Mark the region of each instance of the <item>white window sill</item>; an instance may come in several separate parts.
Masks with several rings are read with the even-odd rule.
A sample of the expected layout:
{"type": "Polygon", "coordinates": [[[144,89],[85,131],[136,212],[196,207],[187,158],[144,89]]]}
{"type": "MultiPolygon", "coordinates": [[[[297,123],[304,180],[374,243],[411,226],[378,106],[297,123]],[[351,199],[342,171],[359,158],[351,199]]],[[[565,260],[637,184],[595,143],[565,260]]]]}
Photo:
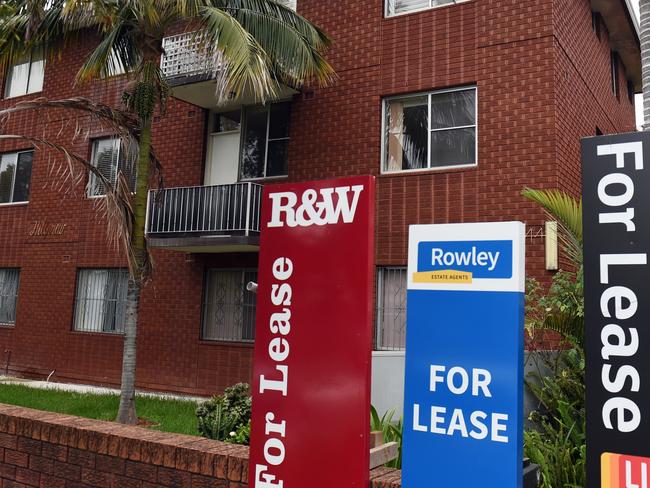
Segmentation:
{"type": "Polygon", "coordinates": [[[4,99],[5,100],[11,100],[19,98],[28,96],[33,95],[39,94],[43,92],[42,88],[41,90],[27,93],[18,95],[9,96],[5,96],[4,99]]]}
{"type": "Polygon", "coordinates": [[[0,208],[3,207],[8,207],[23,206],[27,206],[29,203],[29,201],[25,201],[27,202],[14,202],[0,203],[0,208]]]}
{"type": "Polygon", "coordinates": [[[391,14],[392,13],[385,12],[385,18],[388,19],[402,16],[412,14],[433,10],[445,8],[454,7],[462,3],[466,3],[472,0],[458,0],[456,3],[441,5],[425,7],[420,8],[411,10],[404,12],[395,13],[391,14]]]}
{"type": "Polygon", "coordinates": [[[372,352],[372,356],[377,357],[401,357],[405,356],[405,350],[401,349],[403,350],[373,350],[372,352]]]}
{"type": "Polygon", "coordinates": [[[404,175],[426,173],[430,173],[443,172],[451,170],[465,169],[469,169],[478,167],[478,163],[474,163],[472,164],[453,165],[425,168],[401,170],[382,170],[380,175],[404,175]]]}
{"type": "Polygon", "coordinates": [[[256,178],[246,179],[242,179],[238,182],[240,183],[257,183],[270,182],[278,180],[288,179],[288,175],[281,175],[279,176],[275,176],[256,178]]]}

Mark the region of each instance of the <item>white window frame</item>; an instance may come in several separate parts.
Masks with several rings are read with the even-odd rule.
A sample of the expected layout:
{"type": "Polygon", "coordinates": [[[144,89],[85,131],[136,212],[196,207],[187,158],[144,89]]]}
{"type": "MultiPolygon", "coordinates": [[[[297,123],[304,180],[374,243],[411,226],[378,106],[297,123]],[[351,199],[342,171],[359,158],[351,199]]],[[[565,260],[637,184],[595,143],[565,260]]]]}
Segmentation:
{"type": "MultiPolygon", "coordinates": [[[[10,268],[0,268],[0,271],[15,272],[17,277],[16,289],[16,293],[14,299],[15,300],[14,307],[14,321],[0,321],[0,327],[15,327],[16,323],[17,312],[18,300],[20,289],[20,268],[10,268]]],[[[0,295],[0,300],[7,297],[10,297],[11,295],[4,296],[0,295]]],[[[0,281],[0,292],[2,289],[3,285],[0,281]]]]}
{"type": "Polygon", "coordinates": [[[33,49],[29,54],[29,69],[27,73],[27,78],[25,88],[25,92],[13,95],[9,95],[11,90],[10,88],[15,79],[12,71],[12,75],[9,74],[12,69],[16,66],[15,62],[9,66],[5,74],[4,98],[7,99],[17,98],[19,97],[42,92],[43,90],[46,65],[46,59],[45,48],[35,48],[38,49],[42,49],[43,55],[43,79],[40,84],[40,88],[36,90],[30,91],[29,88],[33,67],[33,49]]]}
{"type": "Polygon", "coordinates": [[[448,171],[448,170],[477,167],[479,163],[478,143],[479,139],[479,125],[478,102],[479,91],[476,85],[467,86],[399,95],[382,98],[381,150],[380,174],[384,175],[407,174],[415,173],[448,171]],[[423,97],[427,95],[428,103],[428,117],[427,160],[428,167],[423,168],[391,170],[386,170],[386,127],[387,111],[389,102],[393,100],[403,100],[409,98],[423,97]],[[431,166],[431,133],[434,132],[452,130],[453,129],[475,128],[475,162],[470,164],[463,164],[440,166],[431,166]],[[471,125],[450,127],[439,129],[432,129],[431,126],[432,97],[440,94],[470,90],[475,90],[475,124],[471,125]]]}
{"type": "MultiPolygon", "coordinates": [[[[291,137],[275,138],[269,140],[271,108],[275,104],[290,103],[290,100],[278,100],[261,107],[266,108],[266,141],[265,150],[264,169],[263,176],[248,178],[242,178],[243,148],[245,141],[247,127],[246,112],[249,109],[259,108],[259,105],[242,106],[242,111],[240,127],[240,139],[239,158],[238,181],[245,182],[252,182],[264,180],[270,180],[288,178],[288,166],[287,169],[287,174],[271,176],[266,176],[268,165],[268,152],[269,142],[278,141],[290,141],[291,137]]],[[[293,105],[291,105],[290,118],[293,111],[293,105]]],[[[291,129],[290,125],[291,119],[289,120],[289,130],[291,129]]]]}
{"type": "MultiPolygon", "coordinates": [[[[13,199],[15,191],[16,178],[18,170],[18,158],[20,154],[29,152],[34,153],[34,149],[29,149],[31,150],[27,150],[5,153],[0,153],[0,171],[2,167],[2,156],[15,156],[15,169],[11,185],[11,196],[9,202],[0,203],[0,207],[5,206],[27,205],[31,196],[31,172],[30,175],[30,187],[29,191],[30,195],[26,201],[14,202],[13,199]]],[[[34,156],[32,154],[32,171],[33,173],[34,156]]]]}
{"type": "Polygon", "coordinates": [[[454,6],[458,4],[467,2],[472,0],[455,0],[451,3],[442,5],[433,5],[435,0],[429,0],[429,7],[422,7],[410,10],[404,12],[394,13],[390,13],[389,4],[392,0],[384,0],[385,7],[384,12],[386,18],[398,17],[399,16],[406,15],[418,12],[421,12],[434,9],[454,6]]]}
{"type": "MultiPolygon", "coordinates": [[[[99,137],[92,140],[91,157],[90,163],[97,169],[96,159],[98,142],[103,141],[119,141],[118,147],[117,164],[112,169],[111,180],[113,185],[117,180],[117,172],[119,168],[119,163],[124,143],[120,137],[99,137]]],[[[106,196],[106,192],[99,194],[93,194],[93,189],[98,184],[97,177],[94,173],[90,172],[86,189],[86,194],[87,198],[101,198],[106,196]]],[[[137,173],[137,161],[134,161],[133,171],[137,173]]],[[[135,187],[133,193],[135,193],[135,187]]]]}
{"type": "MultiPolygon", "coordinates": [[[[377,286],[376,297],[375,315],[374,352],[399,352],[405,350],[405,343],[404,347],[392,345],[387,345],[380,343],[382,338],[382,312],[384,308],[384,296],[383,292],[384,286],[384,273],[397,272],[403,272],[405,280],[403,285],[405,295],[407,292],[407,266],[378,266],[376,269],[377,274],[376,281],[377,286]]],[[[404,326],[406,329],[406,315],[407,311],[406,304],[406,296],[405,296],[404,307],[404,326]]],[[[404,333],[404,342],[406,342],[406,333],[404,333]]]]}

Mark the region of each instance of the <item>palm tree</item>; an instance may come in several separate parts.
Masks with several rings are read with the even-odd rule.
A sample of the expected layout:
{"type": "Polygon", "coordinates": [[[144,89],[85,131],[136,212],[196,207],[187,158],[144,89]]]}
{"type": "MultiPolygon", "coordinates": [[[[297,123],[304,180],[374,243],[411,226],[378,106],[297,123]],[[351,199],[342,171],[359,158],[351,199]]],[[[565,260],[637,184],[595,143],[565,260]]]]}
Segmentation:
{"type": "MultiPolygon", "coordinates": [[[[10,14],[0,19],[0,65],[6,66],[35,48],[46,47],[50,56],[62,51],[67,44],[90,30],[101,35],[101,41],[85,60],[77,75],[77,83],[83,83],[107,76],[123,68],[130,79],[123,97],[126,111],[137,120],[137,130],[128,130],[138,143],[137,174],[135,196],[130,197],[124,178],[119,178],[114,189],[114,214],[127,219],[121,227],[129,263],[130,275],[127,298],[120,407],[117,418],[119,422],[133,424],[137,422],[135,407],[135,377],[137,322],[140,293],[149,276],[150,265],[144,232],[147,196],[152,158],[151,138],[152,118],[157,110],[163,113],[170,94],[168,86],[159,68],[158,60],[163,53],[162,41],[172,26],[185,22],[202,31],[200,42],[206,52],[219,53],[217,101],[251,92],[262,102],[272,99],[282,85],[298,88],[308,83],[327,84],[334,79],[334,71],[323,55],[331,43],[326,33],[277,0],[13,0],[10,14]]],[[[97,117],[103,109],[88,101],[83,101],[97,117]]]]}

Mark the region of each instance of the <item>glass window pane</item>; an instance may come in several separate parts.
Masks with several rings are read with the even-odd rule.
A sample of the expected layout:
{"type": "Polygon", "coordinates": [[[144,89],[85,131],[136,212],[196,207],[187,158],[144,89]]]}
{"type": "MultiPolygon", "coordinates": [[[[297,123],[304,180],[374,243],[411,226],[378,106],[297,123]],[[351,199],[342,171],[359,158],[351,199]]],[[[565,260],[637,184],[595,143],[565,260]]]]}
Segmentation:
{"type": "MultiPolygon", "coordinates": [[[[120,140],[117,138],[97,140],[94,143],[93,158],[92,163],[107,180],[111,183],[115,182],[119,154],[120,140]]],[[[90,182],[89,195],[94,196],[103,195],[107,192],[102,182],[95,175],[91,175],[90,182]]]]}
{"type": "Polygon", "coordinates": [[[457,129],[437,131],[431,132],[431,167],[474,164],[476,161],[476,142],[475,138],[476,132],[476,128],[469,128],[465,129],[457,129]]]}
{"type": "Polygon", "coordinates": [[[428,96],[422,96],[388,101],[386,105],[386,129],[385,138],[386,142],[385,171],[396,171],[410,169],[426,168],[428,148],[427,140],[428,128],[428,96]]]}
{"type": "Polygon", "coordinates": [[[9,68],[7,73],[6,90],[5,96],[8,98],[24,95],[27,93],[27,89],[29,74],[30,63],[29,60],[29,54],[20,59],[9,68]]]}
{"type": "Polygon", "coordinates": [[[12,202],[14,179],[16,168],[16,153],[11,153],[9,154],[3,154],[0,160],[0,203],[8,203],[12,202]]]}
{"type": "Polygon", "coordinates": [[[427,8],[430,6],[430,0],[388,0],[388,11],[389,15],[398,14],[420,9],[427,8]]]}
{"type": "Polygon", "coordinates": [[[471,90],[457,91],[432,95],[431,122],[431,129],[436,129],[475,125],[475,90],[471,90]]]}
{"type": "Polygon", "coordinates": [[[27,93],[33,93],[42,91],[44,78],[45,61],[42,48],[32,52],[32,57],[29,78],[29,84],[27,88],[27,93]]]}
{"type": "Polygon", "coordinates": [[[407,275],[406,268],[378,268],[378,275],[377,320],[376,347],[380,350],[400,350],[405,348],[406,322],[406,293],[407,275]]]}
{"type": "Polygon", "coordinates": [[[284,176],[288,174],[288,154],[289,140],[283,139],[284,140],[269,141],[268,145],[268,149],[267,172],[266,176],[270,177],[277,176],[284,176]]]}
{"type": "Polygon", "coordinates": [[[271,105],[270,110],[271,111],[270,116],[269,139],[285,138],[289,138],[290,121],[291,105],[290,101],[285,103],[278,103],[271,105]]]}
{"type": "Polygon", "coordinates": [[[27,152],[18,153],[17,164],[17,169],[14,187],[13,202],[25,202],[29,200],[29,195],[31,180],[33,153],[34,152],[31,151],[27,152]]]}
{"type": "Polygon", "coordinates": [[[137,175],[138,151],[137,143],[135,141],[131,141],[128,143],[121,141],[120,148],[118,166],[119,170],[123,173],[128,182],[129,188],[132,192],[135,192],[137,175]]]}
{"type": "Polygon", "coordinates": [[[11,325],[15,324],[16,316],[16,308],[18,292],[19,278],[19,269],[0,269],[0,325],[11,325]]]}
{"type": "Polygon", "coordinates": [[[236,131],[240,130],[241,122],[241,110],[231,112],[215,114],[213,132],[218,133],[236,131]]]}
{"type": "Polygon", "coordinates": [[[254,340],[256,296],[244,288],[249,281],[257,281],[257,271],[253,270],[231,269],[229,270],[208,270],[206,277],[206,285],[203,310],[202,338],[206,340],[239,341],[250,341],[254,340]]]}
{"type": "Polygon", "coordinates": [[[87,269],[79,271],[77,284],[75,312],[74,329],[79,331],[119,333],[123,332],[125,313],[126,291],[128,280],[128,271],[123,269],[87,269]]]}
{"type": "Polygon", "coordinates": [[[248,109],[246,115],[244,143],[242,149],[242,158],[241,179],[247,179],[264,177],[264,163],[266,155],[266,143],[267,123],[268,113],[267,108],[248,109]]]}

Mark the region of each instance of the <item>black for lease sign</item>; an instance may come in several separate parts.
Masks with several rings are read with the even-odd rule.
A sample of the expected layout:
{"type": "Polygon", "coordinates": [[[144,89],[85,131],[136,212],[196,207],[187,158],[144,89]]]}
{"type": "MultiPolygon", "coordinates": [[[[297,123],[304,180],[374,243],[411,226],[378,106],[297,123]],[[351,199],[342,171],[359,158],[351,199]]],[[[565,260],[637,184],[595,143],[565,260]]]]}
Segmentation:
{"type": "Polygon", "coordinates": [[[583,178],[583,201],[586,337],[587,428],[587,488],[595,488],[624,486],[647,487],[650,447],[650,267],[647,262],[650,251],[650,133],[631,133],[622,135],[587,138],[582,140],[583,178]]]}

